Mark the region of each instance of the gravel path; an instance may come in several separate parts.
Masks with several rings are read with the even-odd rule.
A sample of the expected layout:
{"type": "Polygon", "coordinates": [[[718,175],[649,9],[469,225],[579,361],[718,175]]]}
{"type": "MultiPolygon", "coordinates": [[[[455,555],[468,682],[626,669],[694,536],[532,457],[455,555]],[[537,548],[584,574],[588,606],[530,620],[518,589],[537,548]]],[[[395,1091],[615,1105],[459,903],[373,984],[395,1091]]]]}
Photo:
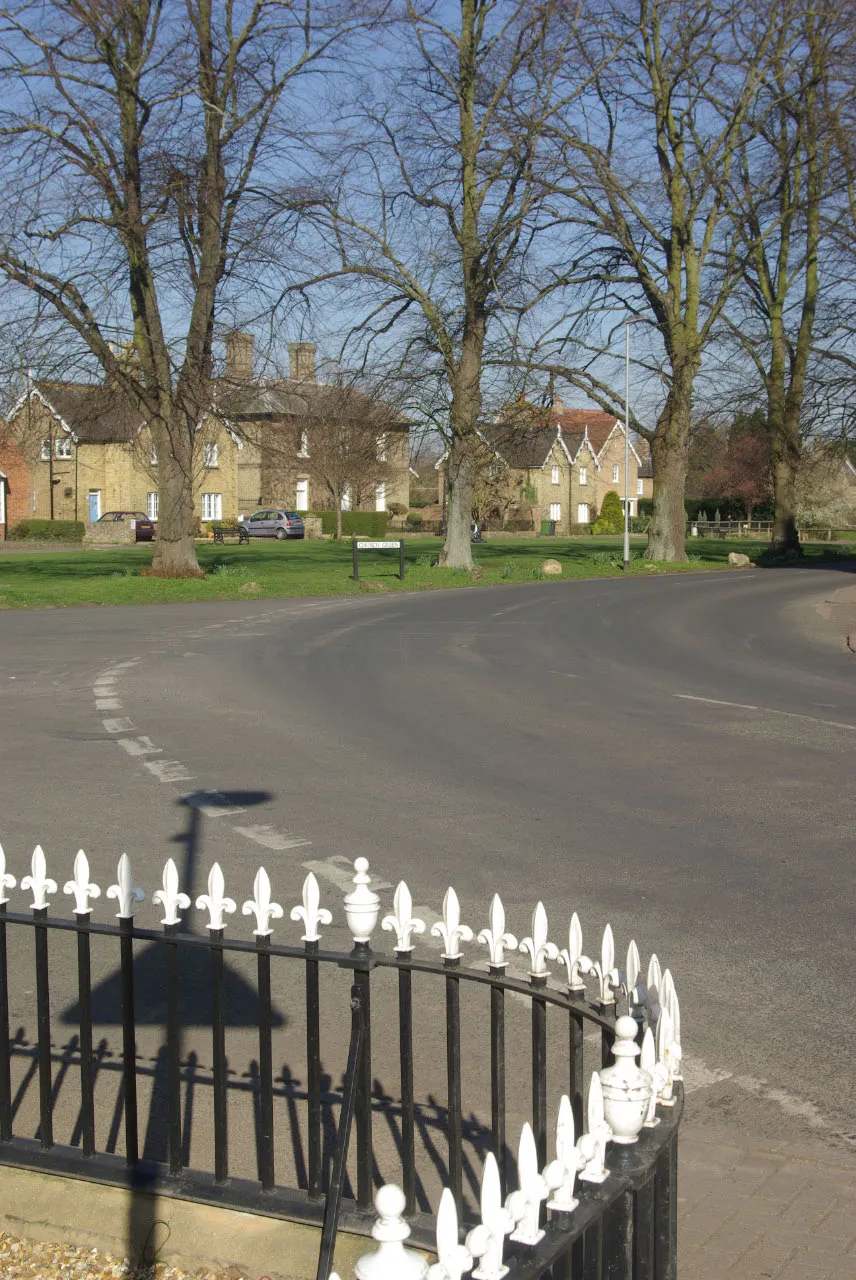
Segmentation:
{"type": "Polygon", "coordinates": [[[127,1258],[122,1259],[94,1250],[25,1240],[0,1232],[0,1277],[4,1280],[249,1280],[238,1267],[230,1267],[225,1271],[216,1272],[201,1270],[190,1273],[162,1263],[137,1267],[127,1258]]]}

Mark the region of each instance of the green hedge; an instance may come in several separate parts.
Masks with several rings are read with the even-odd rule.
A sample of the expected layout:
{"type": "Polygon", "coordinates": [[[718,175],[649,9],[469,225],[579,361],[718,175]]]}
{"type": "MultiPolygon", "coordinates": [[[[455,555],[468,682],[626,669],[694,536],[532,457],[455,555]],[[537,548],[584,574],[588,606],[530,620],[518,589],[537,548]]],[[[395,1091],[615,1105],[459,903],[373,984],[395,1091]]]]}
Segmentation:
{"type": "MultiPolygon", "coordinates": [[[[342,528],[343,536],[356,536],[381,539],[387,534],[390,512],[354,511],[342,512],[342,528]]],[[[326,535],[336,535],[336,513],[332,510],[303,513],[320,516],[322,523],[322,533],[326,535]]]]}
{"type": "Polygon", "coordinates": [[[29,519],[20,522],[9,531],[8,536],[9,540],[22,541],[37,541],[82,542],[85,530],[83,521],[59,520],[29,519]]]}

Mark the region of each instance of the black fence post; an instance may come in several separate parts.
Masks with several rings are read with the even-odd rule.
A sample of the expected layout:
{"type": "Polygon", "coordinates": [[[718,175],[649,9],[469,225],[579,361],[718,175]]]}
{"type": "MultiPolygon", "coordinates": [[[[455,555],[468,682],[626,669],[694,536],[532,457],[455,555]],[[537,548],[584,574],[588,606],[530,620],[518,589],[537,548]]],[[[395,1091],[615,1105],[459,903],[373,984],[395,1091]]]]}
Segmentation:
{"type": "Polygon", "coordinates": [[[263,1191],[271,1191],[275,1183],[273,1097],[273,1074],[271,1016],[270,933],[256,935],[259,1008],[259,1082],[260,1096],[259,1103],[260,1125],[260,1177],[263,1191]]]}
{"type": "Polygon", "coordinates": [[[215,1183],[223,1185],[228,1179],[228,1126],[227,1065],[225,1044],[224,995],[224,975],[223,928],[209,928],[212,983],[212,1043],[214,1119],[215,1183]]]}
{"type": "Polygon", "coordinates": [[[120,919],[120,959],[122,1002],[123,1075],[124,1089],[126,1163],[134,1166],[139,1160],[136,1055],[136,1037],[133,957],[133,915],[122,915],[120,919]]]}
{"type": "Polygon", "coordinates": [[[318,939],[304,940],[305,953],[306,1043],[307,1066],[308,1148],[308,1189],[310,1197],[317,1198],[322,1194],[322,1140],[320,1020],[319,964],[316,957],[319,947],[318,939]]]}
{"type": "MultiPolygon", "coordinates": [[[[491,1125],[493,1149],[499,1168],[501,1189],[503,1198],[507,1191],[506,1101],[505,1013],[505,991],[499,984],[491,984],[491,1125]]],[[[487,966],[491,976],[501,979],[504,974],[505,964],[487,966]]]]}
{"type": "Polygon", "coordinates": [[[165,960],[167,1064],[168,1154],[169,1174],[174,1177],[180,1175],[182,1164],[181,1087],[181,1036],[179,1002],[179,948],[176,936],[180,929],[180,922],[164,924],[166,956],[165,960]]]}
{"type": "Polygon", "coordinates": [[[362,1000],[363,989],[360,983],[355,981],[351,989],[351,1033],[348,1060],[345,1074],[341,1110],[331,1172],[330,1186],[326,1202],[316,1276],[318,1280],[328,1280],[333,1262],[351,1129],[360,1083],[365,1045],[364,1037],[367,1024],[362,1000]]]}
{"type": "Polygon", "coordinates": [[[547,1123],[546,1119],[547,1069],[546,1025],[546,1002],[534,993],[545,989],[547,985],[547,975],[530,974],[530,983],[533,993],[531,999],[531,1054],[532,1082],[532,1123],[538,1157],[539,1169],[547,1164],[547,1123]]]}
{"type": "MultiPolygon", "coordinates": [[[[10,1054],[8,985],[6,923],[7,904],[4,899],[0,904],[0,1142],[10,1142],[13,1135],[12,1124],[11,1065],[10,1054]]],[[[0,894],[4,887],[0,881],[0,894]]]]}
{"type": "Polygon", "coordinates": [[[89,923],[90,911],[75,912],[77,928],[77,953],[80,1018],[80,1072],[82,1147],[84,1156],[91,1159],[95,1154],[94,1089],[92,1039],[91,962],[90,948],[89,923]]]}
{"type": "Polygon", "coordinates": [[[353,570],[353,580],[358,583],[359,580],[359,559],[358,542],[355,535],[352,540],[353,570]]]}
{"type": "Polygon", "coordinates": [[[38,1055],[40,1114],[40,1142],[42,1150],[49,1150],[53,1147],[51,1042],[49,985],[47,907],[33,909],[35,924],[35,948],[37,1015],[38,1055]]]}
{"type": "MultiPolygon", "coordinates": [[[[355,967],[354,982],[361,1011],[362,1025],[361,1050],[357,1074],[356,1107],[357,1141],[357,1204],[362,1209],[370,1210],[372,1202],[373,1149],[372,1126],[372,1093],[370,964],[366,963],[360,967],[355,967]]],[[[368,961],[370,950],[368,942],[356,942],[354,948],[354,953],[368,961]]]]}
{"type": "Polygon", "coordinates": [[[400,1087],[402,1111],[402,1165],[403,1187],[406,1202],[405,1213],[412,1214],[415,1210],[416,1201],[415,1150],[415,1120],[413,1074],[412,976],[410,970],[405,966],[412,948],[396,949],[396,957],[402,962],[398,970],[399,1008],[400,1087]]]}
{"type": "Polygon", "coordinates": [[[443,956],[444,966],[450,971],[446,975],[446,1030],[447,1064],[448,1131],[449,1184],[460,1218],[463,1209],[462,1192],[462,1109],[460,1019],[460,979],[452,972],[460,966],[460,956],[443,956]]]}

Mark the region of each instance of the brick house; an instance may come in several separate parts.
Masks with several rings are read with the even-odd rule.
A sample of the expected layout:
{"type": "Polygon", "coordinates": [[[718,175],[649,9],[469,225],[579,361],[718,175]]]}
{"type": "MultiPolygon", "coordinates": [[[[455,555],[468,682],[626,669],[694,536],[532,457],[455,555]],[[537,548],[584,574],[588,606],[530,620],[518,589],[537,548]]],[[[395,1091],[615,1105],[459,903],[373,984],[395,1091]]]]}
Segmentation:
{"type": "MultiPolygon", "coordinates": [[[[473,503],[484,519],[505,525],[509,519],[521,520],[536,529],[544,518],[555,521],[557,533],[568,533],[576,526],[587,526],[596,519],[607,491],[614,490],[624,502],[625,432],[622,420],[598,410],[568,409],[555,397],[551,406],[545,409],[524,402],[510,408],[499,422],[479,426],[482,455],[473,503]]],[[[646,446],[631,440],[628,452],[628,496],[630,516],[637,515],[639,498],[652,496],[653,484],[650,456],[646,446]]],[[[445,465],[442,458],[438,464],[442,492],[445,465]]]]}
{"type": "MultiPolygon", "coordinates": [[[[108,510],[138,510],[158,519],[158,461],[143,417],[116,388],[103,384],[37,381],[18,401],[0,438],[0,469],[6,474],[9,526],[25,518],[95,521],[108,510]]],[[[315,382],[313,343],[290,344],[291,377],[269,383],[252,379],[252,335],[237,334],[227,341],[226,376],[211,383],[211,407],[197,426],[199,447],[193,488],[199,521],[222,520],[233,522],[262,503],[306,509],[327,504],[312,477],[310,455],[313,419],[322,409],[323,386],[315,382]]],[[[398,421],[384,443],[387,459],[383,486],[375,485],[370,495],[355,494],[354,499],[384,510],[391,501],[409,502],[408,425],[398,421]]]]}
{"type": "Polygon", "coordinates": [[[31,515],[32,499],[30,481],[30,467],[29,462],[10,434],[6,424],[0,421],[0,467],[0,538],[5,540],[9,528],[31,515]]]}

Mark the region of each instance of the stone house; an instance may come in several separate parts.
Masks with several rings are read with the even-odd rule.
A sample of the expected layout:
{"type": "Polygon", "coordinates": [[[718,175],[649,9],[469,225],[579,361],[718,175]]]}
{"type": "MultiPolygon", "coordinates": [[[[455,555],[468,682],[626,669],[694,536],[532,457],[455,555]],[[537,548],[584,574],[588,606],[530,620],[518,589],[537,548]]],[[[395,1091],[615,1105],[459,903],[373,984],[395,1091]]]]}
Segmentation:
{"type": "MultiPolygon", "coordinates": [[[[482,454],[473,502],[483,519],[504,525],[516,519],[537,530],[541,520],[555,521],[557,533],[569,533],[576,527],[589,525],[596,519],[608,490],[614,490],[624,501],[625,432],[622,420],[597,410],[568,409],[555,397],[549,409],[522,403],[509,409],[500,421],[479,427],[482,454]]],[[[631,440],[628,452],[628,496],[630,516],[637,515],[639,498],[652,496],[653,480],[647,447],[631,440]]],[[[445,467],[442,458],[438,464],[442,494],[445,467]]]]}
{"type": "MultiPolygon", "coordinates": [[[[0,437],[0,470],[6,473],[9,526],[25,518],[95,521],[108,510],[139,510],[158,520],[158,461],[143,417],[117,389],[104,384],[38,381],[18,400],[0,437]]],[[[263,503],[307,510],[328,505],[311,469],[312,428],[323,408],[324,386],[315,382],[314,343],[290,343],[290,377],[272,382],[259,382],[252,377],[252,335],[238,334],[227,340],[225,377],[211,383],[211,406],[199,422],[194,494],[199,521],[223,520],[233,522],[263,503]]],[[[383,483],[374,484],[369,494],[355,491],[353,504],[384,510],[395,500],[407,505],[409,494],[408,424],[385,415],[383,483]]]]}

